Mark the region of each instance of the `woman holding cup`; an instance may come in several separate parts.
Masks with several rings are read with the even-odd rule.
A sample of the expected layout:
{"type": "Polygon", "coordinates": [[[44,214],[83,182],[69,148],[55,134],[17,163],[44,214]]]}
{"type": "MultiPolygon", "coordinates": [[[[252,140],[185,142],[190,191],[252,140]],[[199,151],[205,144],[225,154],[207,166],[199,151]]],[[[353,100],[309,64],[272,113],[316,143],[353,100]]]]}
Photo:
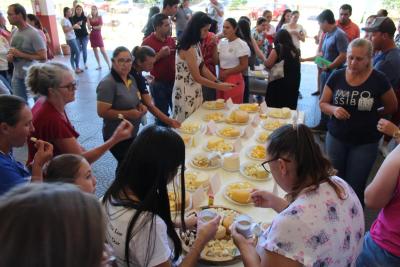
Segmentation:
{"type": "Polygon", "coordinates": [[[345,181],[333,174],[333,168],[329,161],[324,157],[310,130],[303,124],[296,126],[286,125],[274,131],[269,137],[267,144],[268,160],[262,163],[264,167],[268,164],[272,174],[278,184],[287,194],[285,198],[281,198],[272,193],[266,191],[254,190],[251,195],[253,201],[257,207],[272,208],[278,213],[271,225],[260,237],[256,247],[247,240],[243,235],[239,234],[237,222],[231,227],[233,240],[241,252],[245,266],[286,266],[321,266],[333,262],[339,266],[345,266],[353,263],[357,257],[364,233],[364,220],[362,207],[355,193],[345,181]]]}

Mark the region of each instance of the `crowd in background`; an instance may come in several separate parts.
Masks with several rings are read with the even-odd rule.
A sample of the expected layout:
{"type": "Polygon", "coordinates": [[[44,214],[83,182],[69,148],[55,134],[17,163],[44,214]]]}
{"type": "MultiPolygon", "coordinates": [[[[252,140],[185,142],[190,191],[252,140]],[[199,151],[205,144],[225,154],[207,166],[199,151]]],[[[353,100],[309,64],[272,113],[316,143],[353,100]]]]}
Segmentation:
{"type": "Polygon", "coordinates": [[[4,15],[0,15],[0,196],[0,240],[4,247],[0,252],[0,266],[138,266],[195,266],[202,249],[215,235],[221,218],[217,217],[207,223],[197,226],[197,237],[188,254],[182,256],[182,245],[174,228],[192,229],[196,228],[196,217],[184,217],[185,189],[184,185],[185,147],[182,139],[172,128],[177,128],[207,100],[230,99],[237,104],[264,100],[269,107],[297,109],[301,76],[301,61],[315,61],[318,67],[317,90],[313,95],[320,96],[321,122],[311,129],[304,125],[285,125],[270,134],[266,147],[268,158],[262,165],[268,164],[274,178],[287,195],[284,199],[264,190],[254,190],[251,195],[254,206],[274,209],[277,213],[271,226],[261,236],[256,246],[249,242],[232,227],[232,235],[246,266],[400,266],[400,226],[398,218],[400,203],[399,146],[388,155],[388,141],[400,141],[400,67],[399,35],[395,36],[396,26],[383,9],[367,19],[364,38],[360,38],[360,28],[351,20],[352,8],[348,3],[340,7],[338,21],[330,9],[323,11],[316,17],[321,31],[315,39],[319,46],[314,57],[302,58],[301,46],[308,34],[299,22],[299,11],[285,10],[275,28],[271,23],[272,13],[267,9],[252,28],[249,17],[225,18],[223,3],[211,0],[204,12],[191,12],[189,0],[164,0],[162,8],[151,7],[142,43],[131,50],[123,46],[116,47],[110,61],[105,50],[101,30],[103,22],[95,5],[91,9],[91,14],[86,17],[80,4],[65,8],[61,25],[71,52],[70,67],[50,60],[54,57],[50,37],[38,19],[19,4],[9,5],[7,12],[8,22],[15,27],[11,33],[5,27],[4,15]],[[97,85],[97,114],[103,121],[102,135],[105,143],[86,151],[78,142],[79,134],[72,125],[65,110],[66,105],[74,101],[78,75],[87,69],[87,45],[90,40],[100,70],[99,49],[110,71],[97,85]],[[97,183],[90,165],[108,151],[118,162],[114,180],[99,203],[93,196],[97,183]],[[167,186],[176,177],[180,178],[181,218],[171,218],[167,186]],[[253,70],[260,65],[270,71],[269,80],[255,99],[252,94],[253,70]],[[382,209],[373,225],[365,235],[363,210],[367,207],[382,209]],[[367,186],[367,180],[379,151],[387,156],[371,184],[367,186]],[[13,148],[24,146],[28,140],[29,153],[26,165],[19,162],[13,157],[13,148]],[[138,131],[147,113],[151,112],[156,119],[155,124],[138,131]],[[325,134],[325,157],[312,134],[325,134]],[[26,102],[32,93],[35,102],[32,108],[26,102]],[[171,36],[175,22],[176,38],[171,36]],[[83,65],[79,62],[82,51],[83,65]]]}

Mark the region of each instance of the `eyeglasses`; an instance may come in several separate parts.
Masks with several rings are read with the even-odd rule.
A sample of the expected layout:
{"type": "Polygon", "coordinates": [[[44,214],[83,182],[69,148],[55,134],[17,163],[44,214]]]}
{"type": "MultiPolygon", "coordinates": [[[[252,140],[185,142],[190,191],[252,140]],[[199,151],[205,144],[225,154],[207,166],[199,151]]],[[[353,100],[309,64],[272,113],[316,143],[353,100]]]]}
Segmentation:
{"type": "Polygon", "coordinates": [[[277,158],[273,158],[273,159],[262,162],[261,165],[267,172],[271,172],[266,168],[266,164],[268,164],[279,159],[280,159],[286,162],[291,162],[291,160],[279,157],[275,157],[277,158]]]}
{"type": "Polygon", "coordinates": [[[77,82],[75,81],[71,83],[63,86],[59,86],[59,88],[67,88],[68,91],[73,91],[77,89],[77,82]]]}
{"type": "Polygon", "coordinates": [[[126,63],[128,64],[132,64],[133,61],[132,58],[120,58],[116,60],[119,65],[122,65],[126,63]]]}

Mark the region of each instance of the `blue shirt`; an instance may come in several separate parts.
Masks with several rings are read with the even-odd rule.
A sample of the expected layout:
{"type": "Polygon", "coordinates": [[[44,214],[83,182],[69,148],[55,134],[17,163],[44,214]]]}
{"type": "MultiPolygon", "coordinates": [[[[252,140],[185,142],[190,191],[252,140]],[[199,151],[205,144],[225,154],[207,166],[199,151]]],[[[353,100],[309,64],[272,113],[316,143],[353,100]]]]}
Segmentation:
{"type": "Polygon", "coordinates": [[[24,165],[17,161],[16,161],[11,152],[6,154],[0,152],[0,195],[2,195],[17,185],[28,182],[31,178],[31,174],[24,165]]]}
{"type": "MultiPolygon", "coordinates": [[[[332,62],[338,57],[340,53],[346,53],[347,51],[348,43],[348,39],[344,31],[337,27],[334,31],[325,33],[325,37],[324,37],[322,45],[322,57],[332,62]]],[[[339,68],[341,67],[340,65],[339,68]]]]}
{"type": "Polygon", "coordinates": [[[400,88],[400,49],[398,48],[394,48],[390,50],[383,53],[381,52],[377,54],[374,58],[373,65],[374,63],[374,69],[378,70],[384,73],[390,82],[392,88],[396,90],[400,88]]]}

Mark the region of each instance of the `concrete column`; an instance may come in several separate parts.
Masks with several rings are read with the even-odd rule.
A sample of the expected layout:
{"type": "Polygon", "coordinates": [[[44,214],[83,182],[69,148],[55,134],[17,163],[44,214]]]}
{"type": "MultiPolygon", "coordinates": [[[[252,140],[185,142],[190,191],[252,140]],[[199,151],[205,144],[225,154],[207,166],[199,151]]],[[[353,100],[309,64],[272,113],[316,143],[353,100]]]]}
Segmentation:
{"type": "Polygon", "coordinates": [[[52,49],[55,55],[61,54],[60,44],[57,27],[56,13],[54,8],[54,4],[52,0],[31,0],[32,5],[34,14],[36,15],[41,22],[43,27],[47,30],[50,36],[52,44],[52,49]]]}

